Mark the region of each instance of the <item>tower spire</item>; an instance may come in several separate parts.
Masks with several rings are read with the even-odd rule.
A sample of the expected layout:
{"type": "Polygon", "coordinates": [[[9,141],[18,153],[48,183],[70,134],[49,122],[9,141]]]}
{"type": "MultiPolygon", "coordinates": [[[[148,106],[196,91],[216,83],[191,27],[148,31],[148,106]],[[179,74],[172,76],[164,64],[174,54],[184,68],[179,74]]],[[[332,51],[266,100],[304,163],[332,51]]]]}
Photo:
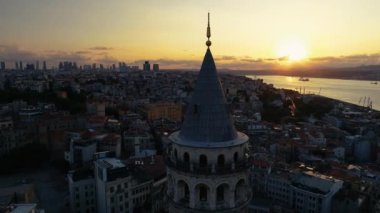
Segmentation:
{"type": "Polygon", "coordinates": [[[211,45],[210,37],[211,37],[210,22],[210,13],[208,13],[208,21],[207,32],[207,36],[208,40],[206,42],[206,46],[210,47],[211,45]]]}

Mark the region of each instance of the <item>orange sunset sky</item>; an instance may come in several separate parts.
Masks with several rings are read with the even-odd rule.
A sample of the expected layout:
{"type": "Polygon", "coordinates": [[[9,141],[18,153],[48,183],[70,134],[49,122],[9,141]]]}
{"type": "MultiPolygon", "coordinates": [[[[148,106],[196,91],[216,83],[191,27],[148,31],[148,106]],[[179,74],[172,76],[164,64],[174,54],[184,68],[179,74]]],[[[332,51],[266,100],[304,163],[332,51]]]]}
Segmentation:
{"type": "Polygon", "coordinates": [[[212,50],[219,69],[262,69],[284,67],[341,67],[380,64],[380,12],[380,1],[376,0],[247,0],[193,0],[189,1],[167,0],[0,0],[0,61],[6,61],[7,66],[13,67],[15,59],[30,62],[46,60],[50,66],[56,66],[57,61],[70,60],[80,63],[102,63],[108,65],[120,61],[141,66],[143,60],[160,63],[161,68],[172,68],[198,69],[206,48],[205,44],[206,38],[207,12],[211,13],[212,50]]]}

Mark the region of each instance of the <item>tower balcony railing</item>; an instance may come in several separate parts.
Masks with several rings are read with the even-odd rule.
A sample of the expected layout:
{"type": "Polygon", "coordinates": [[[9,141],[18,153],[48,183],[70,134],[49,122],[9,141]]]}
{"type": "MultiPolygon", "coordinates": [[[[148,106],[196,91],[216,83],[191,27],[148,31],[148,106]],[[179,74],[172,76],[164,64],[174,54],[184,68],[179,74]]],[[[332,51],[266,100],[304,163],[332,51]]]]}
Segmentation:
{"type": "Polygon", "coordinates": [[[230,205],[226,202],[228,201],[217,201],[216,204],[216,209],[226,209],[230,208],[230,205]]]}
{"type": "Polygon", "coordinates": [[[195,208],[198,209],[208,209],[210,205],[208,201],[200,201],[196,203],[195,208]]]}
{"type": "Polygon", "coordinates": [[[231,163],[222,165],[208,164],[204,166],[195,163],[189,162],[185,162],[178,160],[174,161],[170,158],[166,158],[166,165],[171,168],[175,170],[188,173],[203,174],[209,175],[210,174],[227,174],[236,172],[240,172],[246,170],[250,168],[251,164],[247,158],[247,160],[243,160],[236,162],[231,163]]]}
{"type": "Polygon", "coordinates": [[[190,202],[188,197],[175,201],[173,196],[168,194],[168,200],[170,204],[177,207],[178,208],[182,208],[191,209],[195,211],[193,212],[214,212],[215,210],[222,213],[226,213],[235,212],[240,209],[243,207],[241,206],[247,206],[251,200],[253,194],[249,191],[247,191],[244,198],[240,198],[236,200],[233,204],[229,204],[229,200],[221,201],[216,201],[215,204],[215,209],[213,210],[209,210],[210,208],[211,203],[208,201],[197,201],[193,207],[190,206],[190,202]]]}

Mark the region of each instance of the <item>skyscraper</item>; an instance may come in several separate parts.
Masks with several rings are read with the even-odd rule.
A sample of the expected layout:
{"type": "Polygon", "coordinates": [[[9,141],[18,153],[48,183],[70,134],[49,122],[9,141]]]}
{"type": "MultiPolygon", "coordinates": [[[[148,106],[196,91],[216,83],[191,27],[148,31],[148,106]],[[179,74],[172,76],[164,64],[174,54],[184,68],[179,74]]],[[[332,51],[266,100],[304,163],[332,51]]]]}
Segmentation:
{"type": "Polygon", "coordinates": [[[21,60],[19,63],[19,69],[22,70],[23,70],[23,64],[21,60]]]}
{"type": "Polygon", "coordinates": [[[248,161],[249,152],[248,143],[249,137],[243,133],[236,131],[226,101],[222,87],[218,77],[214,60],[210,49],[211,43],[209,39],[211,35],[210,27],[208,21],[207,34],[208,40],[206,41],[207,49],[198,77],[193,95],[187,109],[181,130],[170,135],[171,144],[168,149],[167,168],[168,188],[167,193],[169,200],[169,212],[218,212],[247,212],[247,206],[251,198],[251,190],[249,180],[249,169],[250,165],[248,161]]]}
{"type": "Polygon", "coordinates": [[[17,61],[15,63],[15,69],[18,70],[19,69],[19,65],[17,61]]]}
{"type": "Polygon", "coordinates": [[[159,64],[153,64],[153,71],[156,71],[154,72],[159,71],[159,64]]]}
{"type": "Polygon", "coordinates": [[[145,61],[145,63],[143,65],[143,71],[150,71],[151,67],[150,69],[150,65],[149,61],[145,61]]]}
{"type": "Polygon", "coordinates": [[[47,70],[46,61],[43,61],[43,70],[46,71],[47,70]]]}
{"type": "Polygon", "coordinates": [[[2,61],[0,63],[0,70],[5,70],[5,63],[6,62],[2,61]]]}
{"type": "Polygon", "coordinates": [[[36,61],[35,70],[39,70],[39,61],[38,60],[36,61]]]}

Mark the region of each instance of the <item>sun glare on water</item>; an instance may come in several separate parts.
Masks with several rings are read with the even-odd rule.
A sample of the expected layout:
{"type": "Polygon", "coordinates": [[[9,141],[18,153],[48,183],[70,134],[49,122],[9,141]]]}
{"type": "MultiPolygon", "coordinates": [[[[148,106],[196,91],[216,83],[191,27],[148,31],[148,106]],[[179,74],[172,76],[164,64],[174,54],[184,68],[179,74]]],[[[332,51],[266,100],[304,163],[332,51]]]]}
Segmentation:
{"type": "Polygon", "coordinates": [[[286,58],[290,61],[300,61],[306,58],[307,56],[307,51],[305,46],[302,42],[298,41],[289,41],[279,45],[277,52],[277,55],[280,57],[288,57],[286,58]]]}

